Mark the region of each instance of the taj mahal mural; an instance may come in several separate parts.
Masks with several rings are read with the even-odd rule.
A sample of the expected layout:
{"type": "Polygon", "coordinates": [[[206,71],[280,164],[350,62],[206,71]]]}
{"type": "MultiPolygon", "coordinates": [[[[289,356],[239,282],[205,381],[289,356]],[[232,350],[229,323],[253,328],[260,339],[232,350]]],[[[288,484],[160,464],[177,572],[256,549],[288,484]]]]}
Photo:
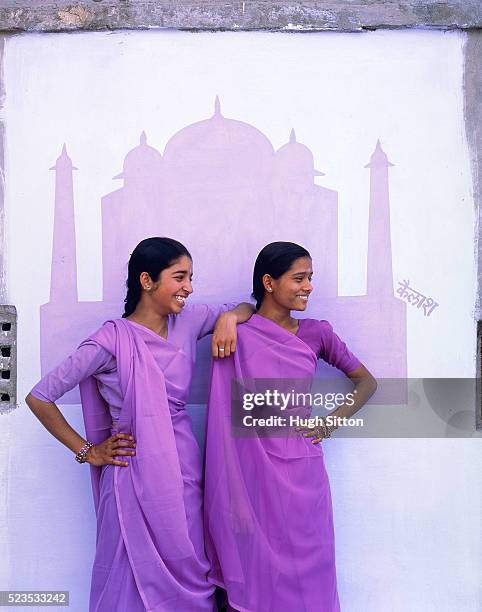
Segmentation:
{"type": "MultiPolygon", "coordinates": [[[[185,243],[194,256],[195,283],[198,270],[203,271],[202,280],[189,300],[211,302],[249,300],[254,259],[264,244],[276,240],[288,240],[302,244],[312,253],[315,285],[308,316],[329,320],[337,332],[378,378],[403,378],[407,377],[406,304],[394,295],[390,230],[389,169],[392,165],[378,140],[366,168],[370,175],[366,295],[338,296],[338,287],[338,239],[338,193],[315,183],[315,178],[324,176],[314,165],[313,155],[309,148],[298,141],[294,129],[287,137],[287,142],[276,151],[267,137],[251,124],[223,117],[220,101],[216,98],[212,117],[187,126],[171,137],[162,154],[150,145],[143,131],[139,144],[126,155],[122,171],[112,178],[121,185],[101,199],[103,301],[87,302],[78,300],[73,185],[74,167],[65,145],[55,165],[55,202],[50,294],[49,302],[41,306],[41,361],[42,375],[53,367],[106,319],[120,316],[123,310],[127,261],[136,243],[149,236],[171,236],[185,243]]],[[[192,387],[190,403],[205,403],[209,368],[209,342],[206,338],[199,346],[198,364],[192,387]]],[[[62,398],[64,404],[79,403],[78,390],[73,390],[62,398]]],[[[333,367],[320,363],[320,375],[334,375],[333,367]]]]}

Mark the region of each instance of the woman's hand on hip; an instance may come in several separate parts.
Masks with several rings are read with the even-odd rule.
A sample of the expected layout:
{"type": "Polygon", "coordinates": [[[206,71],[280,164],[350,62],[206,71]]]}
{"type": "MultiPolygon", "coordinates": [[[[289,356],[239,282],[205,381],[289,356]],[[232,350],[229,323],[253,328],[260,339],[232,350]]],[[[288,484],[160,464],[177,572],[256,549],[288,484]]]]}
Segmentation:
{"type": "Polygon", "coordinates": [[[96,466],[101,466],[110,464],[127,467],[130,463],[116,458],[124,455],[133,456],[136,454],[135,450],[136,442],[131,434],[117,433],[105,440],[105,441],[90,448],[87,453],[86,460],[89,464],[96,466]]]}

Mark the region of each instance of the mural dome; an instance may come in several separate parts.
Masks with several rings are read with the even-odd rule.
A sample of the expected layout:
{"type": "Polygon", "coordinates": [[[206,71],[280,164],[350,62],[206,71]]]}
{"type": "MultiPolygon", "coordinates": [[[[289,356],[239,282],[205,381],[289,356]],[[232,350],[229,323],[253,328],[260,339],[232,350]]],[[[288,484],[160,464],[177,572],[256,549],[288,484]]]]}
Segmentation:
{"type": "Polygon", "coordinates": [[[176,165],[182,163],[185,169],[191,173],[197,174],[197,168],[202,167],[204,172],[210,168],[214,171],[220,172],[229,167],[231,172],[237,172],[240,176],[249,169],[252,173],[254,166],[258,172],[267,165],[271,166],[273,158],[274,150],[268,138],[259,130],[247,123],[222,117],[219,100],[216,96],[214,115],[209,119],[200,121],[190,125],[176,133],[167,143],[164,153],[165,160],[176,165]]]}
{"type": "Polygon", "coordinates": [[[313,154],[308,147],[296,141],[296,135],[293,128],[290,135],[289,142],[281,147],[276,153],[275,158],[276,171],[286,176],[303,177],[313,182],[313,176],[325,176],[322,172],[315,170],[313,154]]]}
{"type": "Polygon", "coordinates": [[[114,179],[135,179],[146,178],[158,175],[160,171],[162,162],[162,157],[161,153],[151,146],[147,145],[147,140],[146,133],[143,131],[140,137],[140,144],[129,152],[124,159],[123,172],[115,176],[114,179]]]}

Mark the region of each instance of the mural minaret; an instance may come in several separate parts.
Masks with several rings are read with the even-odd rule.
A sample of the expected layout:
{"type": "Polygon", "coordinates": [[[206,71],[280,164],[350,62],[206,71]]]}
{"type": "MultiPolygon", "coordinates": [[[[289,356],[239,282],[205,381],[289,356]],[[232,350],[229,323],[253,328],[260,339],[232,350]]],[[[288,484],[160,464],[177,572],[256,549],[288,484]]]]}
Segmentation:
{"type": "Polygon", "coordinates": [[[73,184],[73,170],[76,169],[67,153],[65,143],[61,154],[52,170],[56,171],[55,200],[53,242],[51,273],[50,302],[58,301],[65,302],[78,302],[77,285],[76,247],[74,209],[73,184]]]}
{"type": "Polygon", "coordinates": [[[367,272],[367,294],[371,296],[393,296],[393,281],[390,220],[388,168],[392,166],[382,148],[379,139],[369,162],[365,167],[370,169],[370,192],[369,215],[367,272]]]}

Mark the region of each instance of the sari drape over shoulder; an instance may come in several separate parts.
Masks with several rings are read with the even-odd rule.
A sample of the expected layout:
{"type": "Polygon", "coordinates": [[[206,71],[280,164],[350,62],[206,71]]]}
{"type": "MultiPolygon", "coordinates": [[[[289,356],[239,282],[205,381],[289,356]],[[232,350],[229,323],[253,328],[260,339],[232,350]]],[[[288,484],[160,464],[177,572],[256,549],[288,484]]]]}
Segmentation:
{"type": "Polygon", "coordinates": [[[205,469],[205,499],[204,503],[206,548],[212,567],[209,577],[212,582],[226,589],[230,605],[243,612],[338,612],[340,608],[337,588],[331,494],[321,446],[313,444],[296,431],[282,437],[234,436],[231,426],[231,380],[236,379],[313,379],[318,357],[302,339],[257,314],[248,321],[238,327],[237,350],[232,358],[216,361],[213,365],[208,411],[205,469]]]}
{"type": "MultiPolygon", "coordinates": [[[[158,338],[163,344],[161,354],[154,357],[142,337],[128,321],[117,319],[106,323],[87,340],[98,344],[115,356],[124,400],[116,429],[111,429],[112,423],[107,404],[99,393],[95,379],[91,376],[80,383],[82,405],[87,439],[95,443],[102,442],[114,432],[132,433],[137,443],[136,456],[127,456],[128,467],[115,466],[91,467],[92,486],[98,525],[102,524],[105,509],[100,501],[102,492],[101,481],[109,470],[113,470],[113,485],[119,525],[136,585],[145,609],[154,612],[180,612],[209,611],[213,610],[212,587],[206,580],[208,565],[202,544],[194,536],[185,502],[186,491],[182,475],[178,449],[173,427],[173,418],[184,406],[185,402],[177,397],[175,380],[182,373],[190,370],[191,366],[185,353],[169,341],[158,338]]],[[[115,578],[116,568],[112,568],[96,580],[94,563],[90,610],[115,612],[117,604],[113,608],[103,597],[105,582],[115,578]]],[[[97,552],[117,547],[115,528],[108,527],[97,532],[97,552]]],[[[124,601],[122,609],[129,610],[129,603],[124,601]]]]}

